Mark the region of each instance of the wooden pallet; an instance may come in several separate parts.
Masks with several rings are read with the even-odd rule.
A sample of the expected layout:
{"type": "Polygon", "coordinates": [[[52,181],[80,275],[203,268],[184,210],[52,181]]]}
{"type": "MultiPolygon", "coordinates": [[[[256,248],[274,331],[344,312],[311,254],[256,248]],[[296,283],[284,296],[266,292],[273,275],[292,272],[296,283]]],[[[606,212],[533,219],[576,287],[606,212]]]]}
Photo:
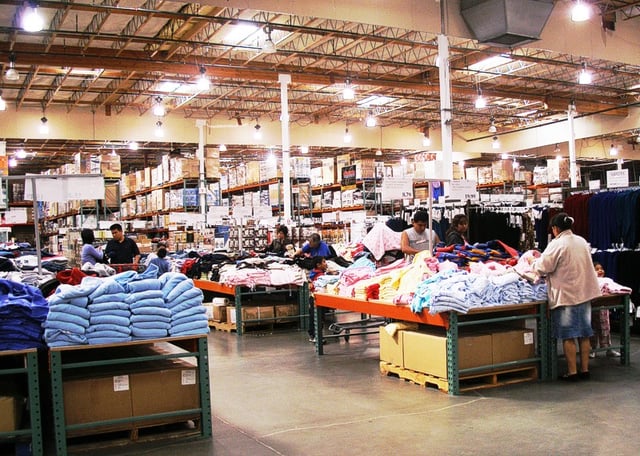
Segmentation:
{"type": "MultiPolygon", "coordinates": [[[[285,321],[283,318],[270,323],[255,323],[247,324],[243,323],[243,332],[249,332],[269,330],[272,331],[277,327],[282,328],[287,328],[291,326],[298,326],[298,318],[293,318],[295,319],[285,321]]],[[[237,323],[219,322],[209,320],[209,327],[219,331],[230,332],[237,332],[237,323]]]]}
{"type": "MultiPolygon", "coordinates": [[[[538,373],[538,369],[536,365],[527,365],[506,369],[502,369],[469,374],[460,377],[459,382],[459,391],[461,392],[486,388],[491,388],[511,384],[535,380],[539,378],[538,373]]],[[[449,392],[449,385],[447,379],[420,372],[414,371],[382,361],[380,363],[380,372],[384,375],[397,377],[425,387],[434,387],[444,392],[449,392]]]]}

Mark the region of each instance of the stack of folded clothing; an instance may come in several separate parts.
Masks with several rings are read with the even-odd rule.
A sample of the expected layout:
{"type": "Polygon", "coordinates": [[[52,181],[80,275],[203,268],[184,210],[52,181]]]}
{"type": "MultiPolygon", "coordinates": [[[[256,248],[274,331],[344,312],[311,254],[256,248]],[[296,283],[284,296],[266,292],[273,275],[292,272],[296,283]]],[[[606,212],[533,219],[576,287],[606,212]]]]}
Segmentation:
{"type": "Polygon", "coordinates": [[[150,278],[132,281],[127,284],[129,294],[126,299],[131,311],[130,323],[131,335],[134,340],[167,337],[169,328],[171,327],[171,311],[166,307],[161,288],[161,283],[158,279],[150,278]]]}
{"type": "Polygon", "coordinates": [[[206,315],[206,310],[202,304],[203,300],[203,295],[201,290],[195,287],[192,280],[180,273],[166,273],[161,276],[160,280],[162,284],[162,292],[166,306],[171,312],[171,326],[168,333],[173,336],[204,334],[209,333],[208,319],[206,315]]]}
{"type": "Polygon", "coordinates": [[[59,285],[54,294],[47,299],[50,307],[46,322],[42,325],[45,329],[44,336],[49,347],[87,344],[86,333],[89,324],[90,313],[88,309],[89,296],[100,283],[89,280],[85,283],[77,286],[66,284],[59,285]]]}
{"type": "Polygon", "coordinates": [[[14,350],[43,347],[43,335],[42,324],[45,320],[48,312],[48,305],[38,288],[7,280],[0,279],[0,350],[14,350]]]}
{"type": "Polygon", "coordinates": [[[88,309],[90,313],[89,321],[91,325],[87,329],[87,343],[92,344],[120,343],[131,340],[130,317],[131,313],[128,305],[125,301],[127,297],[126,291],[121,283],[113,278],[97,279],[101,281],[100,285],[89,295],[89,300],[88,309]]]}

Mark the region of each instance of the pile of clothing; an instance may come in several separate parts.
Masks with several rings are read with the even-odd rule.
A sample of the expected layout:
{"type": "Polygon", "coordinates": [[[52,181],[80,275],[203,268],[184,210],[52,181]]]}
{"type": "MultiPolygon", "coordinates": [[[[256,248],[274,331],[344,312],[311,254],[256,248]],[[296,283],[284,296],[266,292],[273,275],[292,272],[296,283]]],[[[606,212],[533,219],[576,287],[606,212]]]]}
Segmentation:
{"type": "Polygon", "coordinates": [[[0,350],[17,350],[44,347],[42,324],[47,316],[48,304],[38,288],[28,285],[8,280],[0,279],[0,350]]]}

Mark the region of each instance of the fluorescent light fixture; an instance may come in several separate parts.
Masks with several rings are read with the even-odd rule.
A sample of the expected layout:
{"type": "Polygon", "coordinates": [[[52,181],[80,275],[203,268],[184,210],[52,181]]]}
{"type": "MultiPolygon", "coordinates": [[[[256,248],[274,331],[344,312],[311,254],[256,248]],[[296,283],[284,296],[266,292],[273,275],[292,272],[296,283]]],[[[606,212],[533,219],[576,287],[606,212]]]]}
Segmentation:
{"type": "Polygon", "coordinates": [[[203,66],[201,66],[199,72],[200,70],[200,75],[197,81],[197,88],[202,91],[208,91],[210,88],[210,81],[206,74],[206,68],[203,66]]]}
{"type": "Polygon", "coordinates": [[[129,149],[133,151],[137,151],[139,148],[139,144],[137,142],[133,141],[132,140],[129,144],[129,149]]]}
{"type": "Polygon", "coordinates": [[[580,0],[577,0],[571,11],[571,20],[574,22],[581,22],[589,20],[591,16],[591,6],[580,0]]]}
{"type": "Polygon", "coordinates": [[[22,147],[15,152],[15,157],[18,159],[24,159],[27,157],[27,153],[22,147]]]}
{"type": "Polygon", "coordinates": [[[154,132],[155,136],[159,138],[163,138],[164,136],[164,132],[163,125],[162,121],[158,120],[155,124],[155,128],[154,132]]]}
{"type": "Polygon", "coordinates": [[[381,149],[377,149],[375,155],[378,156],[382,156],[382,151],[381,149]]]}
{"type": "Polygon", "coordinates": [[[48,119],[44,116],[40,119],[41,123],[39,129],[40,133],[44,135],[48,134],[49,132],[48,119]]]}
{"type": "Polygon", "coordinates": [[[348,126],[345,130],[344,138],[343,139],[344,143],[351,143],[352,141],[352,136],[350,132],[348,126]]]}
{"type": "Polygon", "coordinates": [[[166,113],[165,107],[163,103],[163,101],[161,97],[156,97],[154,105],[152,110],[153,114],[154,115],[158,117],[163,117],[166,113]]]}
{"type": "Polygon", "coordinates": [[[303,146],[300,146],[300,152],[303,154],[307,154],[309,151],[309,147],[305,145],[301,145],[303,146]]]}
{"type": "Polygon", "coordinates": [[[509,158],[509,155],[505,153],[502,153],[501,156],[502,159],[505,160],[509,158]]]}
{"type": "Polygon", "coordinates": [[[31,32],[38,32],[42,30],[44,26],[44,21],[38,11],[36,2],[29,2],[30,4],[26,8],[23,15],[22,20],[22,27],[24,31],[31,32]]]}
{"type": "Polygon", "coordinates": [[[225,144],[220,144],[218,150],[219,148],[219,152],[226,152],[227,150],[227,148],[225,144]]]}
{"type": "Polygon", "coordinates": [[[511,58],[501,55],[497,55],[488,58],[476,63],[469,66],[468,69],[475,71],[484,71],[498,67],[506,64],[511,62],[512,60],[511,58]]]}
{"type": "Polygon", "coordinates": [[[238,44],[248,39],[253,34],[258,31],[258,26],[251,24],[233,24],[230,28],[223,40],[226,44],[238,44]]]}
{"type": "Polygon", "coordinates": [[[384,96],[377,96],[373,95],[359,101],[357,104],[362,107],[377,106],[382,106],[388,104],[396,99],[384,96]]]}

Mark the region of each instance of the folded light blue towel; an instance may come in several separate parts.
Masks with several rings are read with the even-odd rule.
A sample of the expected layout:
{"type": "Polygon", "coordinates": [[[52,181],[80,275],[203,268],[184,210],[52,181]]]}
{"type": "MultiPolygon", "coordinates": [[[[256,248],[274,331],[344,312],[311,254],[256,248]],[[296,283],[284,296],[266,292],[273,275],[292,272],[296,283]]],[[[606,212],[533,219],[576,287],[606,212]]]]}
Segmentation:
{"type": "Polygon", "coordinates": [[[73,333],[58,329],[45,329],[44,334],[44,338],[46,342],[50,347],[59,346],[78,345],[82,345],[87,344],[86,336],[79,334],[73,333]]]}
{"type": "Polygon", "coordinates": [[[201,320],[199,321],[194,321],[186,323],[173,326],[169,330],[169,334],[173,336],[184,334],[189,331],[189,332],[194,331],[199,334],[200,333],[208,333],[209,331],[208,320],[201,320]]]}
{"type": "Polygon", "coordinates": [[[68,333],[77,334],[85,334],[86,330],[86,327],[81,325],[76,324],[65,321],[58,321],[45,321],[42,326],[45,330],[49,329],[63,331],[68,333]]]}
{"type": "Polygon", "coordinates": [[[83,307],[79,307],[71,304],[57,304],[49,307],[49,314],[54,313],[62,313],[74,315],[84,319],[89,319],[90,313],[87,309],[83,307]]]}
{"type": "Polygon", "coordinates": [[[131,311],[134,316],[154,316],[158,318],[169,318],[170,320],[171,314],[171,310],[163,307],[158,307],[144,306],[142,307],[135,308],[131,310],[131,311]]]}
{"type": "Polygon", "coordinates": [[[84,307],[86,308],[89,302],[88,297],[79,297],[75,298],[70,298],[69,303],[75,306],[80,307],[84,307]]]}
{"type": "Polygon", "coordinates": [[[160,338],[164,338],[168,336],[168,331],[165,329],[152,329],[134,328],[132,331],[132,336],[136,339],[147,339],[160,338]]]}
{"type": "Polygon", "coordinates": [[[149,278],[147,279],[139,280],[128,282],[127,286],[129,293],[136,293],[151,290],[161,290],[162,285],[160,281],[156,278],[149,278]]]}
{"type": "Polygon", "coordinates": [[[80,316],[68,313],[58,312],[50,312],[47,316],[47,322],[57,321],[71,323],[85,328],[89,327],[89,320],[80,316]]]}
{"type": "Polygon", "coordinates": [[[199,305],[188,308],[176,313],[173,313],[171,318],[173,322],[174,321],[184,318],[195,316],[201,316],[202,314],[206,314],[206,310],[204,306],[199,305]]]}
{"type": "Polygon", "coordinates": [[[189,300],[193,298],[199,298],[202,302],[203,298],[203,292],[199,289],[195,287],[187,290],[172,300],[167,300],[167,307],[173,307],[185,301],[189,300]]]}
{"type": "Polygon", "coordinates": [[[102,278],[102,282],[89,296],[89,300],[93,301],[99,296],[106,295],[110,295],[122,293],[125,293],[126,291],[122,285],[113,278],[115,276],[103,279],[102,278]]]}
{"type": "Polygon", "coordinates": [[[130,320],[132,325],[136,325],[142,322],[155,322],[170,323],[171,321],[170,316],[164,316],[153,314],[132,314],[130,320]]]}
{"type": "Polygon", "coordinates": [[[122,337],[94,337],[88,340],[88,344],[93,345],[111,344],[122,343],[127,342],[132,340],[130,336],[126,336],[122,337]]]}
{"type": "Polygon", "coordinates": [[[162,322],[156,321],[154,322],[132,322],[131,325],[132,334],[135,334],[135,328],[146,329],[161,329],[168,330],[171,326],[171,322],[162,322]]]}
{"type": "Polygon", "coordinates": [[[126,326],[110,324],[105,323],[101,324],[92,325],[88,328],[86,333],[88,337],[93,333],[104,331],[112,331],[129,335],[130,333],[130,329],[128,325],[126,326]]]}
{"type": "Polygon", "coordinates": [[[126,298],[129,296],[128,293],[122,292],[123,293],[109,294],[95,296],[90,303],[95,304],[111,302],[125,302],[126,298]]]}
{"type": "Polygon", "coordinates": [[[87,308],[92,313],[105,311],[118,310],[129,310],[129,306],[126,302],[121,302],[107,301],[109,302],[93,303],[89,304],[87,308]]]}
{"type": "Polygon", "coordinates": [[[167,307],[163,299],[159,297],[155,297],[157,298],[152,298],[142,299],[134,301],[129,304],[130,309],[137,309],[147,307],[161,308],[166,309],[167,307]]]}
{"type": "Polygon", "coordinates": [[[194,287],[193,281],[190,279],[188,279],[183,281],[178,284],[171,290],[167,293],[164,293],[166,291],[163,289],[164,296],[165,302],[170,302],[176,299],[181,295],[189,290],[193,289],[194,287]]]}
{"type": "Polygon", "coordinates": [[[163,295],[161,290],[146,290],[148,291],[143,291],[135,293],[129,294],[126,299],[126,302],[130,304],[143,300],[152,299],[162,299],[163,295]]]}
{"type": "Polygon", "coordinates": [[[89,321],[92,327],[99,324],[109,324],[123,326],[130,326],[130,318],[126,317],[111,315],[100,315],[96,316],[91,314],[89,321]]]}
{"type": "Polygon", "coordinates": [[[131,314],[130,310],[126,309],[127,310],[121,309],[111,309],[109,310],[103,310],[101,311],[91,312],[91,317],[104,316],[115,316],[129,318],[131,314]]]}
{"type": "Polygon", "coordinates": [[[178,305],[170,308],[172,312],[172,314],[175,313],[179,313],[187,309],[194,307],[198,307],[202,306],[202,299],[201,297],[198,297],[185,301],[178,305]]]}

